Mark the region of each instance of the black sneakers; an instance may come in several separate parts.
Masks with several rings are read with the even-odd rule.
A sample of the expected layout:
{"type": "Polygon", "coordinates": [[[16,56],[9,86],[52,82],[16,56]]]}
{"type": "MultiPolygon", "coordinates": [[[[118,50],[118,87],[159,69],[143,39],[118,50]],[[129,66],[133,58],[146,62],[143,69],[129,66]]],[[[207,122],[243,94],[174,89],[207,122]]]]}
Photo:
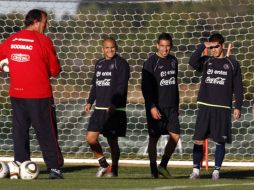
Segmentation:
{"type": "Polygon", "coordinates": [[[64,179],[63,172],[62,174],[61,170],[57,169],[50,169],[49,175],[49,179],[64,179]]]}

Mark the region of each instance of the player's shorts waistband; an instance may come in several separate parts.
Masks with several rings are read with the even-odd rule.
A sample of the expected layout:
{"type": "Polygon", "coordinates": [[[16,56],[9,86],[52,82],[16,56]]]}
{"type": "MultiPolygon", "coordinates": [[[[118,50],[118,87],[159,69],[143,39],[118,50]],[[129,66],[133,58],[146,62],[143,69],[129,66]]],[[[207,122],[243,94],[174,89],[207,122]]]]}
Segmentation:
{"type": "Polygon", "coordinates": [[[199,104],[212,107],[224,108],[231,109],[229,106],[225,106],[213,104],[206,103],[197,101],[197,104],[199,104]]]}
{"type": "MultiPolygon", "coordinates": [[[[108,110],[108,107],[101,107],[95,106],[95,109],[100,110],[108,110]]],[[[126,111],[126,107],[123,107],[119,108],[114,109],[117,111],[126,111]]]]}

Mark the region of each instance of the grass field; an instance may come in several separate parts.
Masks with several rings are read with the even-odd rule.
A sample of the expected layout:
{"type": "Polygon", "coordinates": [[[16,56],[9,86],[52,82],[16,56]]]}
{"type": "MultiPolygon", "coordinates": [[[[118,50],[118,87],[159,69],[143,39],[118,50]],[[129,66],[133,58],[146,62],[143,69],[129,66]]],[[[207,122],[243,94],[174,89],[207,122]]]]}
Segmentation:
{"type": "Polygon", "coordinates": [[[211,171],[207,172],[203,169],[201,179],[197,180],[193,180],[187,179],[192,169],[189,167],[174,167],[170,168],[171,174],[173,175],[172,179],[153,179],[150,177],[149,168],[144,166],[140,167],[121,166],[118,178],[96,178],[95,175],[97,167],[93,166],[72,166],[68,165],[63,169],[65,178],[64,180],[47,180],[48,175],[43,166],[41,166],[41,171],[38,179],[28,181],[20,180],[0,179],[0,190],[31,190],[42,189],[48,190],[52,189],[56,190],[75,189],[79,190],[96,189],[102,189],[106,190],[111,189],[124,189],[151,190],[184,189],[203,190],[207,189],[226,190],[240,189],[249,190],[254,189],[254,168],[230,168],[224,167],[221,173],[221,179],[217,181],[212,181],[210,175],[211,171]]]}

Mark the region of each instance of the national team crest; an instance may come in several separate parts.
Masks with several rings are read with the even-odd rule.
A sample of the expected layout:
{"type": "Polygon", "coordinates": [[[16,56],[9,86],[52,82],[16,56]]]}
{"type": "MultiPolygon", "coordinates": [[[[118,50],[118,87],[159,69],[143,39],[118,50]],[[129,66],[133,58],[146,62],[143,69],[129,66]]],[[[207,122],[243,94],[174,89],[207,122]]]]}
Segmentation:
{"type": "Polygon", "coordinates": [[[176,67],[176,62],[173,60],[171,63],[172,68],[175,69],[176,67]]]}
{"type": "Polygon", "coordinates": [[[223,67],[226,71],[227,70],[229,69],[229,65],[228,64],[224,64],[223,67]]]}
{"type": "Polygon", "coordinates": [[[110,64],[109,69],[112,70],[114,69],[114,64],[110,64]]]}

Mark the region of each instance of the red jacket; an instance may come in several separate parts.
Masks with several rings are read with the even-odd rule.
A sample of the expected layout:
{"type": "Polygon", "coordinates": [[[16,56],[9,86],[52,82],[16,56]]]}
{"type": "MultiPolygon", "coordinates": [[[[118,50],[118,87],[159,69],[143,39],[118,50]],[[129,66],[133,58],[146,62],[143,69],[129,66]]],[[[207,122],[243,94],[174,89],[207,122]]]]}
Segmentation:
{"type": "Polygon", "coordinates": [[[7,57],[9,61],[10,75],[10,88],[9,93],[11,97],[24,98],[46,98],[52,96],[52,90],[50,82],[50,76],[56,77],[59,73],[61,69],[60,64],[58,59],[53,45],[51,40],[45,35],[37,32],[26,30],[24,29],[10,36],[0,47],[0,60],[1,60],[7,57]]]}

